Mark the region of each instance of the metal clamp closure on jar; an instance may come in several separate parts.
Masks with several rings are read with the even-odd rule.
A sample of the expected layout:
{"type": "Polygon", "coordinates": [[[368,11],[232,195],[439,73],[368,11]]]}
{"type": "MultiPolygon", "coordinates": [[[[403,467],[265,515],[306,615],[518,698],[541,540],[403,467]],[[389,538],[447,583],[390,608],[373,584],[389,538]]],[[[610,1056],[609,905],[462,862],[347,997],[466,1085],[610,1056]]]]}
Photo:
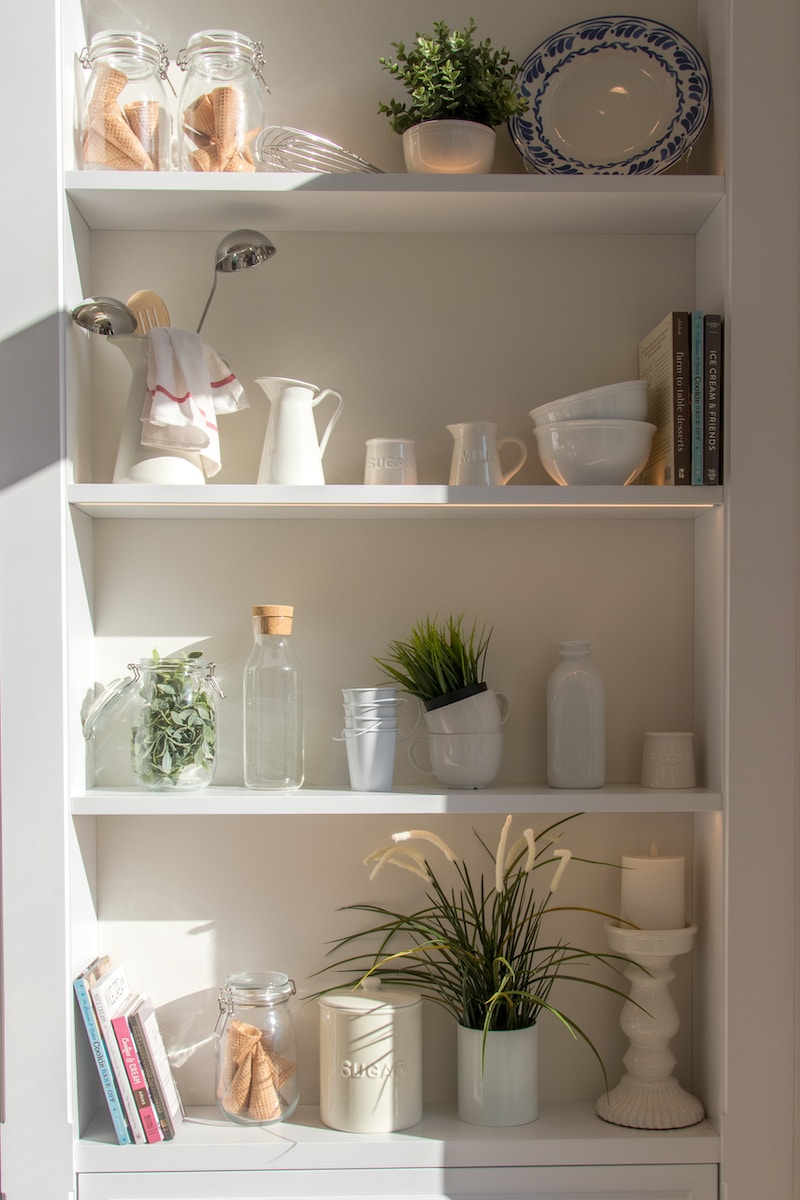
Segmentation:
{"type": "Polygon", "coordinates": [[[282,972],[264,972],[264,973],[232,975],[219,990],[218,999],[220,1014],[216,1029],[220,1028],[224,1018],[232,1016],[237,1009],[272,1007],[287,1001],[296,994],[295,982],[282,972]]]}
{"type": "MultiPolygon", "coordinates": [[[[207,30],[193,35],[185,48],[179,50],[175,62],[181,70],[187,71],[195,58],[200,55],[217,56],[216,69],[220,70],[220,61],[227,57],[231,60],[248,60],[252,71],[269,94],[270,89],[262,73],[264,63],[263,42],[253,41],[245,35],[233,31],[207,30]]],[[[209,71],[210,75],[216,73],[213,64],[209,71]]],[[[223,67],[221,73],[231,69],[223,67]]]]}
{"type": "Polygon", "coordinates": [[[109,55],[129,55],[133,60],[140,59],[149,72],[154,67],[159,78],[171,85],[168,79],[169,56],[166,44],[141,33],[126,33],[107,31],[94,36],[89,46],[83,48],[79,56],[79,60],[84,69],[90,70],[103,58],[109,55]]]}

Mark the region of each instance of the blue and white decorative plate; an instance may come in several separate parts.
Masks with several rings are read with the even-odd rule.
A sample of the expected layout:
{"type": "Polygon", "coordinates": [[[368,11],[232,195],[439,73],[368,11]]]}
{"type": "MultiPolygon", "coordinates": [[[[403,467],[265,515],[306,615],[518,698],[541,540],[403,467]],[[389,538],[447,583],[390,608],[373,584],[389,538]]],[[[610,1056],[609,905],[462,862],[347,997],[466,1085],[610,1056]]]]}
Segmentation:
{"type": "Polygon", "coordinates": [[[611,16],[579,22],[561,30],[539,45],[524,62],[517,77],[521,92],[529,102],[529,111],[508,121],[511,135],[528,171],[550,174],[600,174],[623,175],[660,173],[681,158],[701,132],[710,110],[711,90],[707,68],[699,52],[681,35],[665,24],[630,16],[611,16]]]}

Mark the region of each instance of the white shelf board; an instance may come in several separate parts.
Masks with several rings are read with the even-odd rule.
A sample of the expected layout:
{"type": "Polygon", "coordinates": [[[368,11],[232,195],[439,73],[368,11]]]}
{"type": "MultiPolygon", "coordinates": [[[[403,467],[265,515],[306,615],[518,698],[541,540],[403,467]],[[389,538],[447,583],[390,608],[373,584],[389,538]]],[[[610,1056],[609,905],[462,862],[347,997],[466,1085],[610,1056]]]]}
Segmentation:
{"type": "Polygon", "coordinates": [[[242,484],[156,486],[128,484],[72,484],[67,491],[70,504],[97,518],[214,518],[429,517],[551,517],[695,518],[723,502],[722,487],[592,486],[542,486],[452,487],[447,485],[371,486],[355,484],[298,486],[242,484]]]}
{"type": "Polygon", "coordinates": [[[419,1124],[404,1132],[368,1135],[344,1133],[323,1126],[317,1108],[300,1106],[289,1121],[267,1128],[243,1128],[226,1121],[214,1108],[193,1109],[171,1142],[139,1146],[117,1146],[107,1114],[99,1114],[75,1148],[77,1172],[200,1171],[383,1169],[442,1167],[586,1166],[657,1164],[703,1164],[720,1162],[720,1138],[708,1120],[684,1130],[656,1131],[633,1130],[608,1124],[595,1115],[593,1101],[542,1104],[537,1122],[522,1127],[486,1128],[462,1123],[450,1106],[431,1106],[419,1124]]]}
{"type": "Polygon", "coordinates": [[[266,232],[417,233],[433,232],[695,234],[725,194],[721,176],[534,176],[525,174],[460,176],[347,174],[343,175],[257,173],[253,175],[67,171],[65,183],[68,196],[89,228],[99,230],[228,231],[239,226],[260,228],[266,232]]]}
{"type": "Polygon", "coordinates": [[[569,791],[534,785],[493,787],[475,790],[439,791],[410,789],[387,792],[357,792],[346,789],[321,789],[303,788],[293,791],[268,792],[239,787],[213,786],[196,791],[151,791],[129,787],[97,788],[72,797],[71,808],[73,816],[140,815],[185,815],[189,816],[371,814],[501,813],[648,812],[704,812],[721,810],[721,793],[703,788],[669,791],[643,788],[637,784],[610,784],[600,789],[569,791]]]}

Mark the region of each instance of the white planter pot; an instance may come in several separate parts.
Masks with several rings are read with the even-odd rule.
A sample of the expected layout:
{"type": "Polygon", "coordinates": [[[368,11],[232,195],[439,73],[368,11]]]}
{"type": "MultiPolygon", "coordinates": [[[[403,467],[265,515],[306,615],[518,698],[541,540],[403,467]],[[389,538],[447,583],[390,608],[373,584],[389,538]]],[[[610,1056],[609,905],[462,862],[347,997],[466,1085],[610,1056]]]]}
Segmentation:
{"type": "Polygon", "coordinates": [[[454,120],[425,121],[405,131],[402,136],[406,170],[410,173],[441,173],[452,174],[491,173],[494,159],[496,136],[494,129],[474,122],[454,120]]]}
{"type": "Polygon", "coordinates": [[[457,1031],[458,1115],[462,1121],[485,1126],[512,1126],[534,1122],[538,1116],[538,1026],[518,1030],[487,1033],[484,1053],[483,1030],[469,1029],[459,1025],[457,1031]]]}

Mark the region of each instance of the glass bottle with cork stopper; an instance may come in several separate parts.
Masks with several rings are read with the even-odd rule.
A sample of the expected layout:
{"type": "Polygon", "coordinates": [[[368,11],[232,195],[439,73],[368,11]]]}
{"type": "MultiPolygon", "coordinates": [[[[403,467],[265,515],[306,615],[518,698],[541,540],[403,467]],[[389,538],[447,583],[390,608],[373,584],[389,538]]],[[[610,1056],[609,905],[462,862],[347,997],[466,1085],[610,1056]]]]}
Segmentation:
{"type": "Polygon", "coordinates": [[[292,645],[293,607],[284,605],[259,605],[252,608],[254,645],[243,673],[244,717],[244,782],[248,788],[270,790],[298,789],[303,783],[304,767],[302,676],[292,645]]]}

